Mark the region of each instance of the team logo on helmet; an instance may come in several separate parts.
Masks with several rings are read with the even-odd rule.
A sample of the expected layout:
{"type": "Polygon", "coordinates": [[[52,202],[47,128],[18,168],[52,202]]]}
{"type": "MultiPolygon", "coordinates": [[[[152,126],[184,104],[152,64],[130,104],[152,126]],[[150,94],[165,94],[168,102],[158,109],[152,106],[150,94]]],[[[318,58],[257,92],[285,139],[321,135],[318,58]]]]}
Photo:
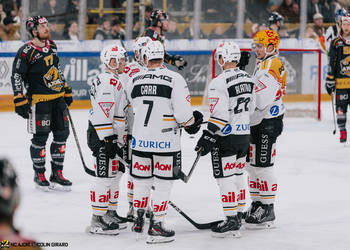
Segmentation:
{"type": "Polygon", "coordinates": [[[273,45],[274,49],[278,49],[278,48],[280,41],[279,35],[274,31],[272,30],[264,30],[259,32],[254,36],[253,40],[255,44],[263,44],[266,49],[269,45],[273,45]]]}

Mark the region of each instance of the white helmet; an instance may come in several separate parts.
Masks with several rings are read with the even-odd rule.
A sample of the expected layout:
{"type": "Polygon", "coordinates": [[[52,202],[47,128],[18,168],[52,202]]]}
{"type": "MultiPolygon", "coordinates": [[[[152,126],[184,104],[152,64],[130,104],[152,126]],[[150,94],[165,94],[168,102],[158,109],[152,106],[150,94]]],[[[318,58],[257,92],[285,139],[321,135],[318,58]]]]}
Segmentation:
{"type": "Polygon", "coordinates": [[[150,41],[141,49],[141,53],[142,59],[146,56],[148,61],[152,60],[153,59],[163,59],[164,57],[164,48],[163,44],[159,41],[150,41]]]}
{"type": "Polygon", "coordinates": [[[224,42],[219,45],[216,49],[216,59],[219,63],[221,67],[222,66],[219,61],[219,56],[222,56],[224,63],[229,62],[235,62],[233,61],[239,62],[241,55],[239,46],[234,42],[228,41],[230,42],[224,42]]]}
{"type": "Polygon", "coordinates": [[[105,64],[109,68],[114,70],[114,69],[118,68],[120,60],[120,59],[125,58],[126,60],[126,55],[127,55],[125,50],[122,46],[118,45],[110,45],[106,47],[101,51],[100,58],[101,62],[105,64]],[[115,68],[110,66],[110,62],[112,58],[115,58],[117,63],[117,65],[115,68]]]}
{"type": "Polygon", "coordinates": [[[136,50],[137,54],[138,52],[138,55],[135,54],[135,59],[140,63],[142,64],[141,61],[141,56],[140,58],[141,53],[141,49],[145,46],[147,42],[151,41],[151,38],[147,37],[138,37],[134,40],[133,44],[133,48],[134,54],[136,50]]]}

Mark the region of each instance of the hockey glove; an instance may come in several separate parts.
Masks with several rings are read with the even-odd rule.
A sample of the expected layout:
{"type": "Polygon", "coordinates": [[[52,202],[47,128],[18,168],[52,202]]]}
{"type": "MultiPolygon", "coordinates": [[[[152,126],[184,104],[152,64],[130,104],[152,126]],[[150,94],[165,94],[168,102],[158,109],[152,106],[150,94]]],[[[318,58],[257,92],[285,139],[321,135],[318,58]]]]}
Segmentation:
{"type": "Polygon", "coordinates": [[[250,56],[251,56],[249,52],[245,51],[242,51],[241,53],[241,57],[239,62],[237,66],[242,70],[244,70],[246,65],[250,64],[249,63],[250,56]]]}
{"type": "Polygon", "coordinates": [[[335,84],[335,80],[333,80],[327,77],[326,79],[326,83],[325,86],[328,94],[330,95],[334,92],[336,88],[335,84]]]}
{"type": "Polygon", "coordinates": [[[18,95],[14,97],[15,111],[17,114],[26,119],[30,118],[29,117],[29,114],[31,109],[30,104],[26,96],[21,94],[18,94],[18,95]]]}
{"type": "Polygon", "coordinates": [[[174,65],[180,70],[182,70],[186,65],[187,67],[187,63],[184,59],[184,58],[179,55],[174,55],[176,56],[173,56],[174,65]]]}
{"type": "Polygon", "coordinates": [[[73,101],[72,94],[72,88],[70,87],[65,87],[65,91],[64,98],[67,105],[68,106],[70,106],[73,101]]]}
{"type": "Polygon", "coordinates": [[[118,136],[116,135],[110,135],[112,136],[105,137],[104,142],[105,140],[105,148],[106,156],[110,159],[114,159],[118,153],[118,156],[122,156],[123,155],[123,151],[122,150],[118,145],[117,140],[118,136]]]}
{"type": "Polygon", "coordinates": [[[184,128],[187,133],[190,134],[196,134],[200,129],[201,125],[203,121],[203,117],[202,113],[196,110],[193,113],[194,119],[194,123],[191,125],[184,128]]]}
{"type": "Polygon", "coordinates": [[[218,137],[219,136],[214,134],[210,131],[206,130],[204,130],[202,135],[197,144],[195,148],[195,151],[199,151],[201,148],[201,156],[203,156],[209,153],[214,146],[217,140],[218,137]]]}

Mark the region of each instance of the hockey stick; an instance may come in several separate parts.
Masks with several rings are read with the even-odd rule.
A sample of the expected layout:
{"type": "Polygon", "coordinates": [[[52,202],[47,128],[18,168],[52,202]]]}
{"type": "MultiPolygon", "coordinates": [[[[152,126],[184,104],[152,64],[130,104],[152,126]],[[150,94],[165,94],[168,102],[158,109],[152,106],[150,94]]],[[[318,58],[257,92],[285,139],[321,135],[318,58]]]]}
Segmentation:
{"type": "Polygon", "coordinates": [[[336,122],[335,107],[335,103],[334,98],[335,100],[335,95],[333,91],[332,93],[332,99],[331,97],[332,103],[332,108],[333,116],[334,126],[333,135],[336,134],[336,122]]]}
{"type": "Polygon", "coordinates": [[[96,176],[95,171],[92,170],[87,167],[84,160],[82,153],[82,152],[78,138],[72,118],[69,110],[67,106],[67,111],[71,126],[75,140],[78,150],[80,158],[82,162],[84,169],[86,173],[92,176],[96,176]]]}
{"type": "Polygon", "coordinates": [[[202,230],[203,229],[209,229],[216,225],[217,224],[223,221],[221,220],[215,221],[207,223],[198,223],[194,221],[185,213],[171,201],[169,199],[169,204],[179,213],[188,221],[195,227],[198,229],[202,230]]]}
{"type": "Polygon", "coordinates": [[[197,156],[187,176],[186,174],[185,174],[181,171],[179,174],[180,179],[184,182],[187,183],[189,180],[194,170],[194,169],[198,162],[201,155],[201,153],[203,149],[204,148],[200,148],[197,152],[197,156]]]}
{"type": "MultiPolygon", "coordinates": [[[[172,131],[178,129],[187,127],[185,126],[175,126],[177,127],[165,128],[160,131],[163,133],[164,133],[172,131]]],[[[200,123],[200,125],[208,123],[208,121],[203,121],[205,122],[200,123]]]]}

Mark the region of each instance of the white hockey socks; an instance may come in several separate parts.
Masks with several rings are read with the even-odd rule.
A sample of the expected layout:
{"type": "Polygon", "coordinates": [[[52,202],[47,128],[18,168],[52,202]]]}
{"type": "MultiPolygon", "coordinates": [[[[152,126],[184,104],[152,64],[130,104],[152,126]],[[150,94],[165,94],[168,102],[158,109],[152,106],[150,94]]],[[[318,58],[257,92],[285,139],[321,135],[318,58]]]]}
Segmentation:
{"type": "Polygon", "coordinates": [[[221,202],[225,216],[232,216],[237,214],[238,208],[238,204],[237,200],[238,194],[237,190],[238,190],[236,186],[235,181],[236,176],[229,176],[231,177],[221,178],[217,178],[216,180],[219,187],[220,192],[221,196],[221,202]]]}
{"type": "Polygon", "coordinates": [[[133,178],[134,188],[134,194],[133,199],[134,215],[137,216],[136,212],[137,212],[138,209],[143,209],[147,210],[151,188],[153,184],[153,178],[133,178]]]}
{"type": "Polygon", "coordinates": [[[117,210],[118,204],[119,193],[120,187],[120,181],[123,174],[122,172],[118,172],[116,176],[117,177],[112,178],[111,184],[110,187],[110,195],[108,207],[108,210],[117,210]]]}
{"type": "Polygon", "coordinates": [[[172,180],[168,180],[160,179],[155,177],[154,182],[154,190],[152,193],[152,200],[151,205],[153,212],[155,221],[164,221],[164,219],[167,213],[168,206],[168,202],[170,195],[172,187],[174,181],[172,180]]]}
{"type": "Polygon", "coordinates": [[[134,189],[133,177],[129,174],[128,176],[127,191],[127,199],[129,203],[133,203],[134,189]]]}
{"type": "Polygon", "coordinates": [[[102,216],[103,215],[107,212],[109,201],[111,195],[110,190],[110,186],[112,182],[112,178],[102,178],[96,177],[91,188],[90,193],[90,199],[93,212],[94,215],[102,216]]]}

